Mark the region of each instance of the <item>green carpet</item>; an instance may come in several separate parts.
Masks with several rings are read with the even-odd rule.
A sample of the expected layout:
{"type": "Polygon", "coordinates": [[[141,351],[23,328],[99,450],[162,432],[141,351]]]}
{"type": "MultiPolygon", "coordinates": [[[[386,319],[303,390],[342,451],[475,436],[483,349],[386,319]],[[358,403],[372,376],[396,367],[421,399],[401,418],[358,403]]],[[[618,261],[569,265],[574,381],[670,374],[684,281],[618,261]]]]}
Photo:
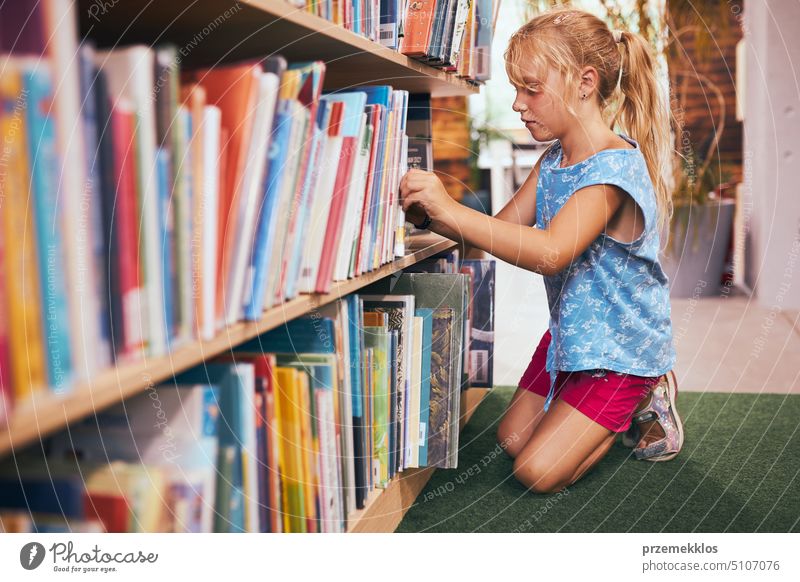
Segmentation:
{"type": "Polygon", "coordinates": [[[437,470],[396,531],[401,532],[628,532],[799,532],[800,524],[800,396],[709,393],[684,393],[680,395],[681,411],[687,438],[682,453],[672,461],[661,463],[637,462],[619,440],[605,458],[584,478],[559,494],[541,495],[528,492],[511,476],[512,460],[497,448],[495,434],[498,422],[515,389],[502,386],[491,391],[460,436],[459,469],[437,470]]]}

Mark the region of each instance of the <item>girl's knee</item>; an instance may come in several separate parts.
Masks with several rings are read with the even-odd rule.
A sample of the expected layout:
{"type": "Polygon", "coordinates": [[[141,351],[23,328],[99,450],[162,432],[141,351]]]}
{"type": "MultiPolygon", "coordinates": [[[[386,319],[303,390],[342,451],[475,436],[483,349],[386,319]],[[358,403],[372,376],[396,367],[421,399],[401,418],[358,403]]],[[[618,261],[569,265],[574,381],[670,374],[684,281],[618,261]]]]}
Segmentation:
{"type": "Polygon", "coordinates": [[[550,463],[545,463],[535,458],[531,459],[516,458],[513,467],[513,473],[516,479],[527,488],[534,492],[543,494],[554,493],[560,491],[570,484],[570,479],[571,475],[566,475],[550,463]]]}

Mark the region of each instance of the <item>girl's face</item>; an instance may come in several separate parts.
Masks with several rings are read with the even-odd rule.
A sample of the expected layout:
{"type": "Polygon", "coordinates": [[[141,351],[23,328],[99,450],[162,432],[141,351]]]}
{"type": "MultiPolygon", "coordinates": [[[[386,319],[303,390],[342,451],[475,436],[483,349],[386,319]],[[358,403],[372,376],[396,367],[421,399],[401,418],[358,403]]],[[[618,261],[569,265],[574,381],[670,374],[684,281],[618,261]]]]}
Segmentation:
{"type": "Polygon", "coordinates": [[[540,141],[550,141],[560,136],[566,120],[567,114],[561,95],[563,95],[563,83],[559,75],[552,71],[548,72],[546,79],[539,78],[530,71],[523,70],[522,79],[526,84],[522,86],[515,86],[516,96],[512,107],[515,112],[519,113],[521,119],[535,140],[540,141]]]}

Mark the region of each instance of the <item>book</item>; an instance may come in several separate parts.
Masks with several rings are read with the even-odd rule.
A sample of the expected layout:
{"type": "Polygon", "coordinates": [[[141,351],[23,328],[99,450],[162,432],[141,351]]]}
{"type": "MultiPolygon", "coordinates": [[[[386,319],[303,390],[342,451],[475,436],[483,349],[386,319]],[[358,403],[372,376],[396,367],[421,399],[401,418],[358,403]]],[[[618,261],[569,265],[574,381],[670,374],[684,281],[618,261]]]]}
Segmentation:
{"type": "Polygon", "coordinates": [[[494,341],[494,328],[496,261],[492,260],[470,260],[464,259],[463,264],[472,266],[474,278],[471,302],[473,308],[470,335],[470,359],[468,365],[470,386],[490,388],[493,386],[494,341]]]}
{"type": "Polygon", "coordinates": [[[102,69],[107,79],[109,94],[113,103],[125,102],[135,117],[131,155],[135,155],[137,209],[134,215],[136,224],[150,236],[136,237],[140,244],[143,297],[140,306],[144,342],[149,355],[156,356],[164,354],[167,346],[164,318],[164,291],[158,233],[160,229],[157,162],[156,111],[152,93],[154,85],[155,57],[153,50],[147,46],[137,45],[108,51],[98,51],[96,65],[102,69]]]}
{"type": "Polygon", "coordinates": [[[410,446],[407,436],[410,430],[408,424],[409,417],[408,402],[411,397],[411,362],[413,326],[415,299],[413,295],[361,295],[361,299],[365,312],[387,313],[387,330],[397,332],[397,343],[396,358],[398,363],[396,374],[397,394],[395,400],[396,407],[393,412],[395,420],[395,433],[397,437],[393,454],[398,456],[397,468],[405,468],[405,458],[410,455],[410,446]]]}
{"type": "MultiPolygon", "coordinates": [[[[468,301],[468,292],[466,276],[461,274],[419,273],[404,273],[393,280],[383,280],[369,287],[370,291],[401,295],[414,295],[416,307],[439,308],[448,308],[453,309],[452,321],[448,328],[451,335],[450,341],[452,356],[445,361],[449,367],[447,377],[450,393],[447,424],[449,429],[448,452],[446,460],[435,459],[439,467],[454,468],[457,463],[458,437],[458,418],[460,414],[460,396],[463,365],[464,324],[468,301]]],[[[430,447],[430,432],[434,427],[428,426],[430,447]]]]}
{"type": "Polygon", "coordinates": [[[9,383],[5,389],[7,408],[10,394],[13,400],[28,400],[32,393],[46,388],[46,378],[40,284],[37,269],[30,266],[37,264],[32,205],[26,203],[30,180],[27,143],[25,137],[28,132],[25,111],[28,102],[23,93],[23,84],[19,68],[13,59],[9,59],[0,74],[0,136],[3,140],[7,171],[4,187],[4,198],[0,216],[2,220],[4,249],[4,272],[8,319],[7,332],[9,348],[9,383]]]}
{"type": "Polygon", "coordinates": [[[433,359],[432,336],[433,316],[434,310],[427,308],[419,308],[414,311],[422,320],[422,329],[420,349],[420,385],[418,451],[418,466],[423,467],[428,465],[428,439],[430,420],[430,407],[432,368],[433,359]]]}
{"type": "Polygon", "coordinates": [[[28,97],[29,103],[25,110],[27,124],[29,128],[28,155],[30,166],[38,265],[44,311],[44,343],[46,347],[48,385],[56,394],[70,390],[75,379],[75,367],[70,325],[78,322],[70,322],[69,303],[65,271],[59,267],[65,263],[66,245],[62,222],[57,214],[59,189],[58,160],[55,121],[48,113],[48,105],[53,95],[52,77],[48,67],[44,64],[34,60],[20,63],[22,83],[28,97]]]}
{"type": "Polygon", "coordinates": [[[434,310],[432,321],[430,394],[429,407],[427,465],[446,468],[449,466],[450,446],[450,428],[454,420],[451,413],[451,403],[455,396],[452,389],[452,368],[449,363],[453,356],[452,331],[454,323],[454,310],[450,308],[438,308],[434,310]]]}
{"type": "Polygon", "coordinates": [[[372,375],[370,398],[372,406],[372,420],[371,425],[372,437],[371,476],[373,484],[378,487],[384,488],[388,485],[389,475],[390,423],[390,380],[389,376],[391,335],[386,326],[374,326],[364,325],[364,336],[365,348],[372,351],[370,371],[372,375]]]}
{"type": "Polygon", "coordinates": [[[226,474],[217,471],[217,487],[230,487],[230,522],[215,518],[214,531],[227,533],[240,532],[258,532],[260,528],[258,505],[257,447],[255,425],[255,374],[253,364],[245,362],[221,362],[207,363],[201,368],[192,369],[177,376],[176,382],[185,384],[192,383],[202,383],[215,385],[219,387],[218,456],[218,465],[226,464],[229,460],[219,457],[230,454],[227,447],[233,448],[231,484],[223,483],[226,474]]]}

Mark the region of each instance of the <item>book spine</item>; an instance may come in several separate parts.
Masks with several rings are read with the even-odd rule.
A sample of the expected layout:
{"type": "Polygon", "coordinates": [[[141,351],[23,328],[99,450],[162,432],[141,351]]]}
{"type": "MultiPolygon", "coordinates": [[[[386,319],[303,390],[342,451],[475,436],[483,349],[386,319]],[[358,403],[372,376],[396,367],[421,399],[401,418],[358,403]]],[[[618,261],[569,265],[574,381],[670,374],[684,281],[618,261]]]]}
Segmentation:
{"type": "Polygon", "coordinates": [[[202,319],[200,330],[204,339],[210,339],[215,335],[216,325],[217,262],[219,241],[217,224],[219,220],[218,212],[220,180],[220,166],[219,155],[221,139],[221,113],[219,107],[207,105],[202,108],[201,118],[202,122],[201,148],[202,152],[202,188],[197,197],[200,205],[201,245],[200,253],[202,301],[201,307],[202,319]]]}
{"type": "Polygon", "coordinates": [[[108,362],[108,351],[104,353],[99,342],[100,332],[99,317],[100,306],[96,283],[90,210],[92,203],[91,190],[86,187],[86,154],[82,124],[82,108],[80,82],[81,60],[78,45],[78,9],[74,2],[67,0],[50,0],[43,4],[43,11],[53,103],[47,106],[55,131],[56,163],[53,199],[57,201],[59,214],[62,263],[58,263],[58,268],[64,271],[64,287],[68,312],[69,356],[63,351],[64,358],[71,358],[70,373],[76,380],[84,380],[93,376],[100,366],[108,362]]]}
{"type": "Polygon", "coordinates": [[[268,170],[265,176],[263,185],[264,197],[260,212],[253,251],[251,255],[250,272],[247,278],[249,285],[249,293],[245,295],[245,319],[255,321],[259,319],[264,308],[267,280],[269,276],[269,263],[275,241],[275,224],[278,219],[276,210],[280,195],[281,187],[286,166],[287,143],[291,132],[291,116],[290,105],[287,100],[280,100],[273,130],[272,143],[268,153],[268,170]]]}
{"type": "Polygon", "coordinates": [[[26,109],[30,106],[29,93],[22,85],[21,77],[15,63],[9,60],[0,76],[0,97],[2,104],[0,111],[0,133],[4,146],[3,155],[7,168],[4,182],[3,211],[0,215],[4,221],[0,224],[5,243],[5,266],[11,370],[10,378],[13,383],[13,394],[16,399],[28,398],[33,391],[44,388],[46,380],[40,288],[38,270],[29,266],[36,262],[36,246],[33,223],[33,210],[26,201],[29,190],[29,168],[26,141],[27,134],[26,109]]]}
{"type": "Polygon", "coordinates": [[[161,221],[158,232],[161,263],[161,274],[164,310],[163,315],[167,346],[171,347],[175,331],[175,317],[174,288],[177,281],[174,260],[175,223],[171,199],[170,176],[170,153],[159,147],[156,153],[157,186],[158,190],[160,207],[158,215],[161,221]]]}
{"type": "Polygon", "coordinates": [[[136,200],[136,160],[134,134],[134,113],[116,108],[111,113],[115,173],[116,199],[110,192],[113,222],[116,240],[114,260],[117,268],[118,285],[122,316],[124,345],[121,354],[128,358],[139,357],[145,348],[142,324],[142,303],[144,299],[144,292],[141,283],[140,255],[136,232],[138,214],[136,200]]]}
{"type": "Polygon", "coordinates": [[[86,43],[80,50],[81,82],[81,114],[84,140],[86,177],[85,188],[90,207],[89,221],[91,236],[91,263],[89,268],[93,270],[94,287],[92,291],[96,300],[96,308],[98,332],[97,344],[93,349],[99,369],[111,364],[114,356],[111,334],[111,309],[109,295],[109,273],[107,259],[109,246],[104,228],[103,200],[102,191],[103,186],[104,158],[100,151],[99,128],[99,119],[100,111],[97,105],[96,94],[97,76],[94,64],[94,48],[86,43]]]}
{"type": "Polygon", "coordinates": [[[65,261],[64,236],[58,209],[59,178],[57,174],[59,165],[58,160],[54,120],[46,114],[52,94],[51,78],[46,67],[40,65],[23,73],[24,84],[30,95],[30,105],[27,109],[29,132],[29,157],[32,161],[31,168],[38,248],[38,264],[43,293],[45,346],[48,364],[48,381],[52,390],[59,393],[70,388],[74,374],[70,336],[70,327],[66,279],[64,271],[65,261]]]}

